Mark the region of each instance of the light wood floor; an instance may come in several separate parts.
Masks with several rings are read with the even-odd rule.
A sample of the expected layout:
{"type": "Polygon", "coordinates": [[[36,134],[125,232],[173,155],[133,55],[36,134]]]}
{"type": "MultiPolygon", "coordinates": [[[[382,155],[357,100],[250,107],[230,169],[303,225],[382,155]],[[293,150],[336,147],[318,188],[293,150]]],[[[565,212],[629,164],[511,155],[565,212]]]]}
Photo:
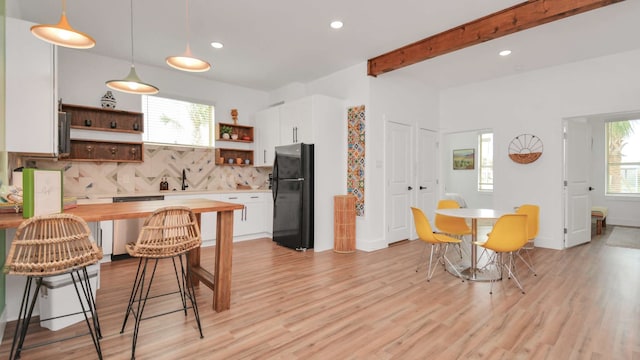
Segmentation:
{"type": "MultiPolygon", "coordinates": [[[[452,359],[463,358],[486,359],[640,359],[640,250],[610,247],[603,244],[613,227],[609,226],[603,235],[594,237],[592,243],[563,251],[536,249],[534,255],[538,276],[534,277],[521,267],[520,275],[527,292],[523,296],[511,281],[500,281],[490,296],[488,283],[463,282],[439,268],[430,283],[425,281],[425,273],[413,271],[423,243],[412,241],[371,253],[296,252],[273,244],[268,238],[234,244],[232,309],[222,313],[212,312],[211,291],[204,286],[197,290],[205,338],[200,339],[191,313],[186,317],[179,313],[143,321],[136,354],[138,359],[452,359]]],[[[98,309],[103,330],[102,347],[105,359],[126,359],[130,357],[131,323],[123,335],[119,333],[136,263],[126,260],[102,265],[102,287],[97,291],[98,309]]],[[[22,359],[89,359],[97,357],[88,336],[25,351],[22,359]]],[[[32,343],[85,330],[83,322],[54,333],[35,325],[26,339],[32,343]]],[[[9,323],[0,350],[0,359],[8,356],[15,324],[9,323]]],[[[156,284],[165,288],[173,285],[172,273],[163,271],[156,284]]],[[[203,263],[213,262],[213,248],[203,250],[203,263]]],[[[146,313],[150,314],[157,308],[149,306],[146,313]]]]}

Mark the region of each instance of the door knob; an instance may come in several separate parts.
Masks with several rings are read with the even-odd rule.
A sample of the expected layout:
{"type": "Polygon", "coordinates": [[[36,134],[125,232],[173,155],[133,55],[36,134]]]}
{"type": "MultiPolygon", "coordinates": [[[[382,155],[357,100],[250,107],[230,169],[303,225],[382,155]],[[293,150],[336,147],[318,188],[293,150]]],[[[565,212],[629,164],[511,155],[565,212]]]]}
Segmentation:
{"type": "Polygon", "coordinates": [[[408,186],[408,190],[412,190],[413,188],[410,186],[408,186]]]}
{"type": "Polygon", "coordinates": [[[427,187],[421,186],[419,188],[420,190],[427,189],[427,187]]]}
{"type": "Polygon", "coordinates": [[[595,190],[593,187],[589,186],[588,190],[591,191],[595,190]]]}

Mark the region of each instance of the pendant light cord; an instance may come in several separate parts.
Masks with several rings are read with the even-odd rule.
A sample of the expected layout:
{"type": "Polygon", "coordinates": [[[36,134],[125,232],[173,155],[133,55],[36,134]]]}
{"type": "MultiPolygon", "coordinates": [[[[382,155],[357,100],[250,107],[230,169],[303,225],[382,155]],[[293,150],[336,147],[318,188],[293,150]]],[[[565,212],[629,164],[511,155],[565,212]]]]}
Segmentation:
{"type": "Polygon", "coordinates": [[[185,1],[186,5],[186,23],[185,23],[187,39],[187,45],[188,45],[190,41],[190,37],[189,20],[189,0],[187,0],[185,1]]]}
{"type": "Polygon", "coordinates": [[[134,39],[134,35],[133,16],[133,0],[131,0],[130,3],[130,22],[131,32],[130,30],[131,38],[131,60],[132,66],[136,66],[134,64],[134,47],[133,43],[134,39]]]}

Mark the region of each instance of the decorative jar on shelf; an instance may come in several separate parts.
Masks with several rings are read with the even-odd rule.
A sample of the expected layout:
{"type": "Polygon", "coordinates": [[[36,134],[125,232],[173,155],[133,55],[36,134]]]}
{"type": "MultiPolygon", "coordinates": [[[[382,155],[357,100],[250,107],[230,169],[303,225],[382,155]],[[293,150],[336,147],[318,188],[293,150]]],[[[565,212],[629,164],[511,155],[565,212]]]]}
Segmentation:
{"type": "Polygon", "coordinates": [[[101,102],[102,108],[109,109],[115,109],[116,107],[116,100],[111,91],[107,91],[103,96],[101,99],[101,102]]]}

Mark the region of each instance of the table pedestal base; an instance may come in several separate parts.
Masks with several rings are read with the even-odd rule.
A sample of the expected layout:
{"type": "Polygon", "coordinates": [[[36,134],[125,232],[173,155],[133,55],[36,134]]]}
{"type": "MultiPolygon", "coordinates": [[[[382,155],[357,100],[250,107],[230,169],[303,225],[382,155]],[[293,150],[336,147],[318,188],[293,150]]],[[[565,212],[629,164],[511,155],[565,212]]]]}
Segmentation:
{"type": "Polygon", "coordinates": [[[464,278],[470,281],[484,281],[484,282],[497,280],[501,280],[500,274],[498,270],[493,267],[489,269],[477,269],[472,273],[471,268],[464,269],[461,273],[464,278]]]}

